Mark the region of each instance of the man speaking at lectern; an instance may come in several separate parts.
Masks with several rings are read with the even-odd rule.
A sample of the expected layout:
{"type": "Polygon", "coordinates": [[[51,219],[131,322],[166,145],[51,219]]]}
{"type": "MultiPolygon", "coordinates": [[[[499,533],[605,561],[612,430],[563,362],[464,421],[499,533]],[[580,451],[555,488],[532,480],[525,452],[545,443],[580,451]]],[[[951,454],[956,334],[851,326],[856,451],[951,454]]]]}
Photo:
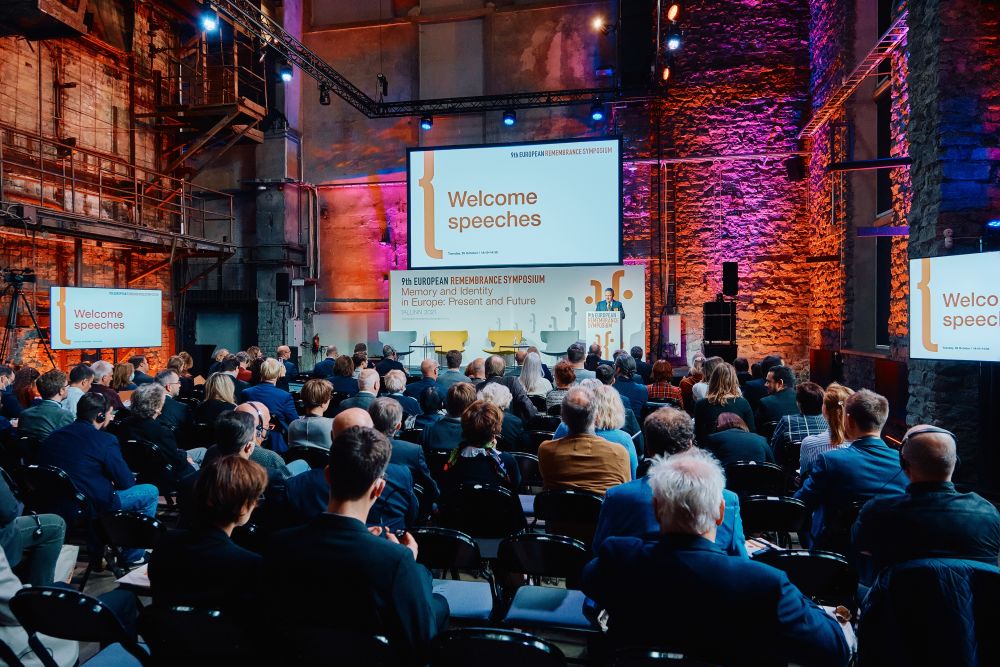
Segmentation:
{"type": "Polygon", "coordinates": [[[622,321],[626,317],[621,302],[614,299],[614,291],[611,287],[604,290],[604,300],[599,302],[596,307],[596,311],[600,312],[611,311],[616,311],[620,312],[620,317],[622,321]]]}

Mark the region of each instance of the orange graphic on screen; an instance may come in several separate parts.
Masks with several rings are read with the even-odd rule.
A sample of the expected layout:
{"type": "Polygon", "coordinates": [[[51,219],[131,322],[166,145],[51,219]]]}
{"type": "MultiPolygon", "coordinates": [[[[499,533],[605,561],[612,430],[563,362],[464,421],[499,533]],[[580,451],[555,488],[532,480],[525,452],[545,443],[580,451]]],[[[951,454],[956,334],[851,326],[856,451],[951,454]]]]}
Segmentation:
{"type": "Polygon", "coordinates": [[[419,187],[423,190],[424,210],[424,242],[425,252],[428,257],[434,259],[441,259],[443,255],[442,251],[436,248],[435,229],[435,214],[433,178],[434,174],[434,151],[426,151],[423,155],[424,162],[422,175],[418,182],[419,187]]]}
{"type": "Polygon", "coordinates": [[[594,343],[601,347],[601,354],[602,358],[607,358],[611,350],[611,346],[615,341],[612,332],[609,330],[604,332],[604,340],[602,346],[601,333],[595,333],[595,338],[594,343]]]}
{"type": "Polygon", "coordinates": [[[66,288],[61,286],[58,290],[58,299],[56,304],[59,314],[59,336],[61,344],[69,346],[71,342],[66,333],[67,315],[65,302],[66,298],[66,288]]]}
{"type": "MultiPolygon", "coordinates": [[[[630,300],[634,293],[630,290],[625,290],[622,294],[619,290],[621,280],[624,276],[626,272],[622,269],[614,272],[612,276],[612,289],[616,297],[620,294],[622,299],[630,300]]],[[[586,304],[595,304],[603,299],[603,284],[598,280],[591,280],[590,282],[594,289],[594,297],[587,296],[585,300],[586,304]]]]}
{"type": "Polygon", "coordinates": [[[938,345],[931,340],[931,313],[932,297],[929,285],[931,277],[931,263],[930,258],[921,258],[921,278],[917,286],[921,293],[922,314],[921,325],[922,344],[925,349],[931,352],[938,352],[938,345]]]}

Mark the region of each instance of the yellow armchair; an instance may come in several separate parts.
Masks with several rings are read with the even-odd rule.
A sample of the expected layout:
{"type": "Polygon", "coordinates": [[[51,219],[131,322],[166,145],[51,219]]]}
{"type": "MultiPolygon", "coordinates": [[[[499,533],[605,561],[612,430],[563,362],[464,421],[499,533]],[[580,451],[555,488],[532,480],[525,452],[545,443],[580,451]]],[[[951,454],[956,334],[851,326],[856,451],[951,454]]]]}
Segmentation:
{"type": "Polygon", "coordinates": [[[438,354],[445,354],[450,350],[457,350],[464,353],[464,347],[469,337],[468,330],[460,331],[429,331],[430,342],[435,346],[435,352],[438,354]]]}
{"type": "Polygon", "coordinates": [[[521,344],[523,340],[523,332],[520,330],[490,330],[488,333],[488,338],[493,345],[492,349],[483,348],[484,353],[500,355],[512,354],[516,351],[515,347],[521,344]]]}

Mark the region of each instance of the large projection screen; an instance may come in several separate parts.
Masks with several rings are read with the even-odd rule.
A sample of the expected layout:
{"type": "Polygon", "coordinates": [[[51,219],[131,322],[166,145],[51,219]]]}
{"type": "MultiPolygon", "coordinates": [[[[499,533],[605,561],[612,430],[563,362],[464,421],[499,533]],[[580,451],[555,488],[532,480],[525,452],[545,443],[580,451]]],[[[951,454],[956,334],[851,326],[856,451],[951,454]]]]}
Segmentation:
{"type": "Polygon", "coordinates": [[[408,265],[413,269],[621,264],[621,142],[619,138],[495,145],[408,149],[408,265]]]}
{"type": "Polygon", "coordinates": [[[1000,252],[914,259],[910,260],[910,357],[925,359],[988,361],[1000,361],[1000,252]]]}
{"type": "Polygon", "coordinates": [[[61,287],[52,286],[50,290],[51,316],[51,347],[56,350],[75,349],[158,347],[162,344],[162,292],[157,290],[118,289],[61,287]]]}

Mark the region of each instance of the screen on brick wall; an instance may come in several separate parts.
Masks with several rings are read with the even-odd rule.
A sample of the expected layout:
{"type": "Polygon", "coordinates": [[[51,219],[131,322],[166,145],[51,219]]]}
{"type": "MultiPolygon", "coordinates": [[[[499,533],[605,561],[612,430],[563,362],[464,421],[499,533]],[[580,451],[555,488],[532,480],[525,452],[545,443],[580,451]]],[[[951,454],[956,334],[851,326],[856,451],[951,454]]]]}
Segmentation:
{"type": "Polygon", "coordinates": [[[1000,252],[914,259],[910,260],[910,354],[911,358],[953,360],[1000,361],[1000,252]]]}
{"type": "Polygon", "coordinates": [[[119,289],[62,287],[52,286],[50,290],[51,316],[51,349],[135,348],[142,347],[159,347],[162,342],[162,294],[160,290],[119,289]]]}
{"type": "Polygon", "coordinates": [[[618,138],[570,140],[555,142],[409,149],[407,159],[408,173],[408,263],[410,268],[459,268],[539,265],[543,266],[621,264],[621,142],[618,138]]]}

